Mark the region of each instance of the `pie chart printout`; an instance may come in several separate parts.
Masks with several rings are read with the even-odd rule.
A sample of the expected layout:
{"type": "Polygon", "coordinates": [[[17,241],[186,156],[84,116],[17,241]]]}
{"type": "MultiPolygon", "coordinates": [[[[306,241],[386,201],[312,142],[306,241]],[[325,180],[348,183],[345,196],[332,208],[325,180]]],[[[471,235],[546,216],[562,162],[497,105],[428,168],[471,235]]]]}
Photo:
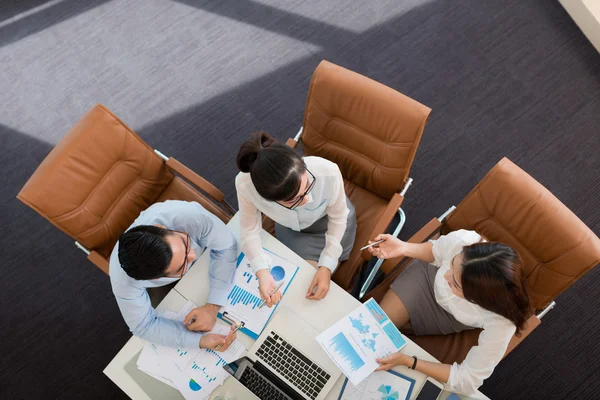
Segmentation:
{"type": "Polygon", "coordinates": [[[270,273],[275,281],[278,282],[282,280],[285,276],[285,271],[283,267],[279,266],[273,266],[275,267],[271,268],[270,273]]]}

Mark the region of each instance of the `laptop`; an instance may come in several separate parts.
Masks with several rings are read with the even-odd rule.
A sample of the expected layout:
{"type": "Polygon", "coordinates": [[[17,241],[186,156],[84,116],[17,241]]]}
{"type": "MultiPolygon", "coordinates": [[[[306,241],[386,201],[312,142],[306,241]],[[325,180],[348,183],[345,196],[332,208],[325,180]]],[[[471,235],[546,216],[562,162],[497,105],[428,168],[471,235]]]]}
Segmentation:
{"type": "Polygon", "coordinates": [[[323,400],[332,388],[341,374],[338,368],[322,349],[316,340],[317,332],[303,320],[284,307],[281,307],[244,358],[229,364],[224,367],[227,371],[252,393],[261,399],[270,400],[323,400]]]}

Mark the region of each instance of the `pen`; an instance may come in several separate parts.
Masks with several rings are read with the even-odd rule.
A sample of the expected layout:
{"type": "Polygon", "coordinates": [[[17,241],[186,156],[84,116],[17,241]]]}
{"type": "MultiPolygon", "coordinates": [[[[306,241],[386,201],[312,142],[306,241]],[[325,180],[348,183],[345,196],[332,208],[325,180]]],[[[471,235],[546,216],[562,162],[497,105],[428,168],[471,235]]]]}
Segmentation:
{"type": "Polygon", "coordinates": [[[188,322],[187,324],[188,326],[196,322],[196,316],[193,316],[188,322]]]}
{"type": "Polygon", "coordinates": [[[383,242],[386,240],[384,239],[377,241],[367,245],[361,248],[360,251],[361,251],[368,248],[383,242]]]}
{"type": "MultiPolygon", "coordinates": [[[[269,297],[278,291],[283,285],[285,281],[283,279],[277,286],[274,291],[269,294],[269,297]]],[[[258,308],[260,309],[261,308],[266,304],[266,301],[264,300],[263,299],[258,308]]]]}
{"type": "MultiPolygon", "coordinates": [[[[234,334],[240,329],[243,327],[243,324],[235,324],[234,327],[233,331],[229,334],[234,334]]],[[[219,350],[222,346],[222,344],[220,344],[216,346],[215,350],[219,350]]]]}

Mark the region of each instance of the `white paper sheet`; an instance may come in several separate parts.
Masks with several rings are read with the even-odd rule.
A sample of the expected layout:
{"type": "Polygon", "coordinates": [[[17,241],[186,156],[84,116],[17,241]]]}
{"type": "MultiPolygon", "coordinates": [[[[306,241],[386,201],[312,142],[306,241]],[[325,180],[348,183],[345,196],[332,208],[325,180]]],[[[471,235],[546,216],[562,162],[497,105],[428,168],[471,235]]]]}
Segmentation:
{"type": "MultiPolygon", "coordinates": [[[[204,399],[230,375],[223,369],[224,365],[236,360],[242,356],[246,349],[239,341],[234,341],[225,352],[217,352],[212,350],[196,348],[189,349],[175,348],[148,343],[144,347],[137,363],[138,369],[178,389],[186,399],[204,399]]],[[[184,318],[196,306],[188,301],[179,312],[163,311],[160,316],[182,322],[184,318]]],[[[216,324],[214,329],[207,333],[227,335],[230,327],[216,324]]]]}
{"type": "Polygon", "coordinates": [[[374,299],[370,299],[322,333],[316,339],[329,356],[352,383],[356,386],[379,366],[375,359],[385,357],[401,349],[407,343],[398,330],[379,306],[374,299]]]}
{"type": "MultiPolygon", "coordinates": [[[[227,299],[228,303],[220,309],[219,315],[222,319],[222,313],[225,312],[236,321],[245,323],[245,327],[241,331],[254,339],[257,339],[272,315],[276,307],[268,307],[258,308],[261,302],[261,298],[259,290],[258,279],[253,272],[246,256],[242,252],[238,259],[237,267],[234,279],[234,286],[227,299]]],[[[284,284],[280,289],[281,293],[285,293],[289,285],[292,281],[299,267],[284,259],[272,253],[267,253],[270,257],[270,272],[277,285],[283,280],[284,284]]]]}
{"type": "Polygon", "coordinates": [[[394,371],[378,371],[371,374],[368,378],[364,380],[357,386],[348,381],[345,386],[340,400],[409,400],[414,386],[414,380],[410,378],[402,376],[394,371]]]}

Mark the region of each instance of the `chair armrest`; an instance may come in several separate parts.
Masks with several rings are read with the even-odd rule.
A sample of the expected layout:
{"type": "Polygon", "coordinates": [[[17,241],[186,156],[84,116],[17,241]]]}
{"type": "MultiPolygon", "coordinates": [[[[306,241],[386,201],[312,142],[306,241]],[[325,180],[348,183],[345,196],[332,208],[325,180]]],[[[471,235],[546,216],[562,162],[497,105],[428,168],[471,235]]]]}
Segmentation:
{"type": "Polygon", "coordinates": [[[221,204],[232,215],[236,213],[231,206],[225,201],[224,194],[212,184],[200,176],[177,160],[171,157],[165,162],[166,166],[212,197],[217,202],[221,204]]]}
{"type": "MultiPolygon", "coordinates": [[[[406,242],[413,243],[422,243],[426,241],[438,231],[441,226],[441,222],[437,218],[433,218],[406,242]]],[[[402,256],[397,258],[388,259],[382,264],[381,269],[386,276],[406,257],[402,256]]]]}
{"type": "Polygon", "coordinates": [[[292,148],[293,149],[295,149],[298,143],[297,141],[292,138],[290,138],[286,141],[286,145],[292,148]]]}
{"type": "MultiPolygon", "coordinates": [[[[405,198],[396,192],[390,201],[389,201],[388,205],[376,224],[368,237],[368,240],[371,240],[378,235],[385,232],[401,205],[404,199],[405,198]]],[[[363,260],[368,261],[373,257],[369,251],[366,249],[361,252],[361,256],[363,260]]],[[[363,243],[365,244],[360,244],[360,248],[365,245],[368,243],[363,243]]]]}
{"type": "Polygon", "coordinates": [[[94,250],[92,251],[91,251],[87,257],[87,259],[97,266],[99,268],[105,273],[108,275],[109,273],[109,264],[108,260],[107,260],[97,252],[94,250]]]}
{"type": "Polygon", "coordinates": [[[519,344],[536,328],[541,324],[541,320],[535,315],[532,315],[527,321],[525,329],[521,333],[520,338],[515,335],[512,337],[510,341],[504,356],[505,357],[519,344]]]}

